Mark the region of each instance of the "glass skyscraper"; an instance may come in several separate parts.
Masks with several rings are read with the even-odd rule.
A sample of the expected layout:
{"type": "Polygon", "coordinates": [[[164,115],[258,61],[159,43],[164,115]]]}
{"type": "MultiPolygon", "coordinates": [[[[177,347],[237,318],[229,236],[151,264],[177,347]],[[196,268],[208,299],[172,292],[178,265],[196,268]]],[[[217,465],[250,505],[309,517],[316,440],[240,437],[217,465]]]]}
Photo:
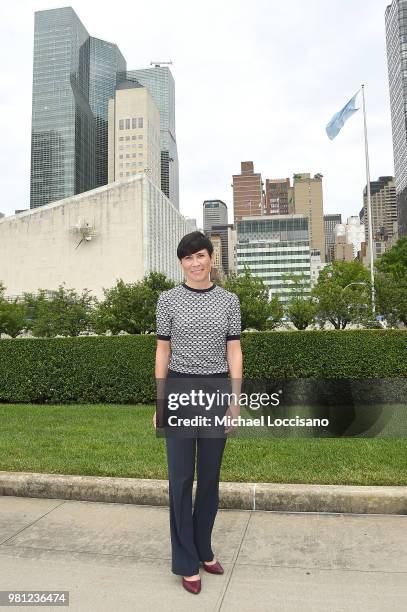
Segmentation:
{"type": "Polygon", "coordinates": [[[392,127],[393,147],[398,215],[398,226],[399,236],[407,235],[407,0],[393,0],[392,4],[387,7],[385,15],[388,68],[392,127]]]}
{"type": "Polygon", "coordinates": [[[160,135],[161,157],[161,189],[164,193],[178,209],[179,207],[179,173],[178,158],[175,129],[175,85],[173,77],[168,67],[157,65],[151,68],[127,71],[127,78],[136,80],[148,89],[160,112],[160,135]]]}
{"type": "Polygon", "coordinates": [[[126,70],[126,61],[115,44],[99,39],[90,37],[89,103],[95,120],[96,168],[95,186],[99,187],[108,183],[108,99],[114,97],[119,75],[126,70]]]}
{"type": "Polygon", "coordinates": [[[91,37],[72,8],[65,8],[35,12],[33,80],[30,208],[39,206],[83,192],[107,183],[107,116],[108,98],[114,96],[118,71],[126,70],[126,62],[116,45],[91,37]]]}

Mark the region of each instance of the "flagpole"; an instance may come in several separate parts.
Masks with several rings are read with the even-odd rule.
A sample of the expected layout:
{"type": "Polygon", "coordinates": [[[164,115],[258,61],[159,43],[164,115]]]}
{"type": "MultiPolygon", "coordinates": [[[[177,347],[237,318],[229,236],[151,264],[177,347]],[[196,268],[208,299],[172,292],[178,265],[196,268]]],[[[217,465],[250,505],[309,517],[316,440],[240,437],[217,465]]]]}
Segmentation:
{"type": "Polygon", "coordinates": [[[375,298],[374,275],[373,239],[372,220],[371,198],[370,181],[369,156],[368,151],[367,126],[366,121],[366,110],[365,103],[364,84],[362,84],[363,113],[364,121],[364,135],[365,149],[366,171],[367,197],[368,232],[368,242],[370,258],[371,295],[372,309],[374,315],[375,313],[375,298]]]}

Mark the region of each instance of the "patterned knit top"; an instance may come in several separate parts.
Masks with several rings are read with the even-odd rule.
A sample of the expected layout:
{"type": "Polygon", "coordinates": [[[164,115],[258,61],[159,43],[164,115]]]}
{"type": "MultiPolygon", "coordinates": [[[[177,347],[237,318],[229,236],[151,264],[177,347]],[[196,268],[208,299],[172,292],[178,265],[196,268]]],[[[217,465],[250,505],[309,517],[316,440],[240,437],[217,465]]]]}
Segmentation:
{"type": "Polygon", "coordinates": [[[241,327],[240,303],[237,295],[214,284],[206,289],[195,289],[183,283],[160,294],[157,305],[156,317],[157,325],[157,339],[168,340],[171,344],[171,356],[169,368],[174,371],[191,374],[212,374],[228,372],[228,366],[226,356],[226,341],[240,339],[241,327]]]}

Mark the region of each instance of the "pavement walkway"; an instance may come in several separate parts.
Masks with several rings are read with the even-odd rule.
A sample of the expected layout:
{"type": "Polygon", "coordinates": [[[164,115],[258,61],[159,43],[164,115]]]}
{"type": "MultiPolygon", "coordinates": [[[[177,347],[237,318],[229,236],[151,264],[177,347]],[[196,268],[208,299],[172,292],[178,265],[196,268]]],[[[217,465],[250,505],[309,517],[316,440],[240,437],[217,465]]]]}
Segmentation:
{"type": "Polygon", "coordinates": [[[185,611],[260,612],[345,612],[405,612],[407,608],[407,516],[386,514],[345,514],[219,510],[213,536],[213,549],[226,570],[224,576],[215,576],[202,572],[202,591],[197,597],[182,590],[179,577],[171,574],[168,508],[122,503],[111,503],[11,496],[0,496],[0,590],[64,590],[70,593],[70,608],[50,606],[44,610],[71,610],[75,612],[181,612],[185,611]]]}

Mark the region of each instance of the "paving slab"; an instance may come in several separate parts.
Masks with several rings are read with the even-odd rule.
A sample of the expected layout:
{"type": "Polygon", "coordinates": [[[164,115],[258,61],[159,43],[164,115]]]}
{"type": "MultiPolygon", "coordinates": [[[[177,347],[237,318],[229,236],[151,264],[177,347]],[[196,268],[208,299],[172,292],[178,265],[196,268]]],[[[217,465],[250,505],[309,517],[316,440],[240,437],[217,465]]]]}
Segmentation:
{"type": "Polygon", "coordinates": [[[259,512],[252,514],[236,563],[289,567],[302,567],[326,569],[345,569],[369,571],[390,571],[407,572],[407,517],[395,515],[356,515],[344,514],[272,513],[259,512]]]}
{"type": "Polygon", "coordinates": [[[64,502],[63,500],[45,499],[18,498],[17,502],[15,497],[0,496],[0,543],[32,524],[54,509],[59,505],[64,502]]]}
{"type": "Polygon", "coordinates": [[[221,612],[387,612],[405,612],[407,603],[407,574],[401,573],[342,571],[327,571],[308,568],[255,567],[239,565],[234,570],[222,603],[221,612]]]}
{"type": "MultiPolygon", "coordinates": [[[[364,515],[322,514],[219,510],[213,534],[213,548],[226,569],[224,576],[212,576],[202,571],[202,591],[197,597],[182,590],[179,576],[171,574],[168,508],[123,504],[5,496],[0,496],[0,590],[69,590],[71,611],[76,612],[127,612],[218,611],[254,612],[271,610],[293,612],[381,612],[389,610],[399,612],[407,610],[407,517],[398,515],[364,515]]],[[[64,610],[59,606],[40,607],[44,610],[64,610]]]]}
{"type": "MultiPolygon", "coordinates": [[[[75,501],[66,502],[62,500],[54,508],[52,512],[45,512],[41,520],[34,521],[27,529],[19,530],[16,534],[10,536],[4,545],[11,546],[41,548],[49,550],[65,550],[90,553],[129,556],[136,558],[170,559],[171,554],[169,537],[169,512],[161,508],[128,504],[79,502],[75,501]]],[[[222,548],[224,562],[231,562],[234,554],[240,544],[242,535],[250,515],[240,511],[234,511],[227,515],[222,514],[218,516],[216,534],[214,534],[214,544],[222,548]]],[[[9,517],[13,504],[20,508],[33,501],[26,498],[14,498],[0,497],[0,508],[7,507],[9,517]]],[[[11,525],[14,522],[10,516],[11,525]]]]}
{"type": "Polygon", "coordinates": [[[42,551],[31,550],[27,557],[22,550],[15,557],[9,546],[5,552],[0,548],[1,589],[46,590],[69,590],[70,607],[51,606],[22,608],[27,609],[78,612],[175,612],[179,611],[183,612],[215,610],[222,593],[222,587],[228,578],[203,577],[203,588],[198,597],[188,593],[180,586],[180,579],[168,572],[168,562],[160,559],[135,559],[126,557],[116,566],[114,557],[105,559],[102,555],[83,555],[79,558],[66,551],[63,558],[56,556],[52,550],[45,556],[42,551]]]}

